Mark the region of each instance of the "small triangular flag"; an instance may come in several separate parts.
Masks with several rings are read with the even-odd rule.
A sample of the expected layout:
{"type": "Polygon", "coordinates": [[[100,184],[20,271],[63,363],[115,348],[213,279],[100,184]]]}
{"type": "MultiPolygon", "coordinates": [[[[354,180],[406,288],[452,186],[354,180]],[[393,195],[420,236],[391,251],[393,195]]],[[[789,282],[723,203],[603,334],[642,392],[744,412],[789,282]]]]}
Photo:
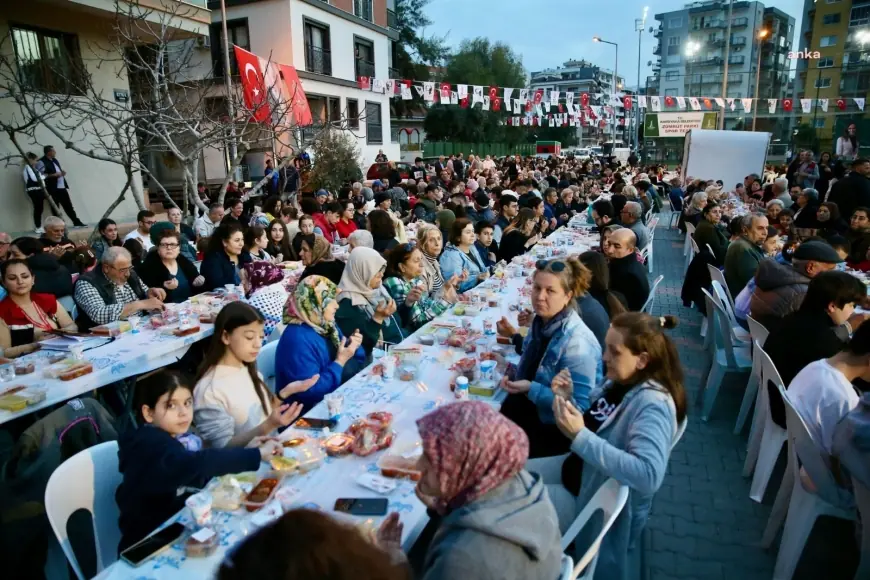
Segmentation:
{"type": "Polygon", "coordinates": [[[777,99],[767,99],[768,101],[769,114],[773,114],[776,112],[777,104],[777,99]]]}
{"type": "Polygon", "coordinates": [[[829,100],[827,99],[819,99],[818,101],[821,108],[823,112],[828,112],[829,100]]]}
{"type": "Polygon", "coordinates": [[[701,106],[698,98],[694,97],[690,97],[689,102],[691,106],[694,111],[697,111],[701,109],[701,106]]]}
{"type": "Polygon", "coordinates": [[[855,102],[857,107],[862,111],[864,111],[865,103],[865,98],[854,98],[854,102],[855,102]]]}
{"type": "Polygon", "coordinates": [[[751,112],[752,108],[752,101],[754,101],[750,98],[742,98],[741,102],[744,112],[751,112]]]}
{"type": "Polygon", "coordinates": [[[686,109],[686,101],[685,97],[676,97],[677,103],[679,108],[682,109],[686,109]]]}

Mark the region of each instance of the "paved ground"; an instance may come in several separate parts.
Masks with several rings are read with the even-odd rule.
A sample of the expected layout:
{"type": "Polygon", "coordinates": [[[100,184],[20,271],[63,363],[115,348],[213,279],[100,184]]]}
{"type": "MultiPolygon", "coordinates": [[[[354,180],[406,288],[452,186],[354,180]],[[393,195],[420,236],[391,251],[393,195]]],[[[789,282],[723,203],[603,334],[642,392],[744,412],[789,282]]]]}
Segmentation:
{"type": "MultiPolygon", "coordinates": [[[[664,274],[665,278],[658,289],[654,314],[673,314],[679,317],[680,325],[670,333],[678,346],[685,373],[689,402],[689,415],[686,433],[672,453],[667,476],[656,497],[644,537],[644,574],[650,580],[663,580],[671,578],[728,579],[771,579],[779,543],[768,551],[758,546],[784,467],[784,453],[772,478],[764,504],[757,504],[748,498],[750,481],[741,475],[749,426],[740,436],[732,433],[747,377],[743,374],[727,375],[709,422],[700,422],[699,400],[709,367],[709,355],[703,350],[700,335],[701,314],[684,307],[680,298],[683,279],[682,234],[665,226],[658,229],[655,242],[654,275],[664,274]]],[[[852,578],[857,560],[850,524],[837,520],[822,519],[816,526],[805,550],[796,578],[852,578]]]]}

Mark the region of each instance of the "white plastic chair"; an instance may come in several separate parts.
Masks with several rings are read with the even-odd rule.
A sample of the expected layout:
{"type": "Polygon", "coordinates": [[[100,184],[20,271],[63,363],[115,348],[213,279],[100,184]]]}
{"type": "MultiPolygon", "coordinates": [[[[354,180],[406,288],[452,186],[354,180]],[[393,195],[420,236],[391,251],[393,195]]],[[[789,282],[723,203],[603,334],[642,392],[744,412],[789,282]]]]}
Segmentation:
{"type": "Polygon", "coordinates": [[[702,420],[706,422],[711,412],[726,372],[746,372],[752,367],[751,358],[748,346],[740,346],[733,329],[723,308],[706,289],[701,289],[704,293],[707,309],[712,314],[708,328],[712,363],[705,386],[702,415],[702,420]]]}
{"type": "Polygon", "coordinates": [[[612,526],[627,501],[629,490],[627,486],[619,484],[615,479],[610,478],[602,484],[562,537],[561,546],[563,553],[597,511],[602,510],[604,514],[604,520],[602,528],[595,539],[574,567],[574,578],[581,579],[591,579],[594,575],[600,545],[605,535],[612,526]]]}
{"type": "Polygon", "coordinates": [[[862,580],[870,577],[870,489],[852,476],[852,481],[856,504],[861,517],[862,527],[859,565],[855,575],[854,580],[862,580]]]}
{"type": "Polygon", "coordinates": [[[275,361],[276,353],[279,342],[273,341],[266,344],[262,347],[260,352],[257,357],[257,369],[264,376],[264,381],[269,389],[275,393],[275,361]]]}
{"type": "MultiPolygon", "coordinates": [[[[739,434],[743,428],[754,400],[758,399],[758,388],[761,377],[761,361],[757,354],[759,349],[753,348],[752,353],[752,367],[744,396],[735,426],[734,434],[739,434]]],[[[766,328],[750,316],[747,318],[752,344],[758,343],[762,345],[766,342],[769,332],[766,328]]],[[[750,433],[750,445],[752,445],[753,439],[752,435],[756,430],[756,417],[758,416],[757,411],[753,416],[752,427],[750,433]]],[[[756,410],[759,404],[756,401],[756,410]]]]}
{"type": "MultiPolygon", "coordinates": [[[[712,264],[708,264],[708,270],[712,281],[717,281],[723,287],[729,302],[733,310],[733,305],[735,304],[734,299],[729,290],[722,270],[712,264]]],[[[711,255],[714,255],[711,249],[711,255]]]]}
{"type": "Polygon", "coordinates": [[[562,554],[561,565],[560,580],[573,580],[574,576],[574,566],[573,559],[569,556],[565,554],[562,554]]]}
{"type": "Polygon", "coordinates": [[[640,256],[644,259],[647,265],[649,274],[652,274],[653,270],[653,249],[654,241],[651,235],[648,245],[640,251],[640,256]]]}
{"type": "Polygon", "coordinates": [[[118,523],[119,512],[115,499],[115,492],[122,479],[118,466],[118,445],[116,441],[109,441],[89,448],[78,453],[60,465],[51,475],[45,490],[45,511],[52,529],[65,555],[77,577],[81,580],[85,578],[79,566],[68,537],[67,522],[72,514],[81,509],[87,510],[92,515],[97,569],[98,573],[116,561],[120,534],[118,523]]]}
{"type": "Polygon", "coordinates": [[[692,239],[696,229],[694,225],[688,222],[685,223],[686,231],[686,235],[684,247],[684,256],[688,256],[690,253],[692,247],[690,241],[692,239]]]}
{"type": "Polygon", "coordinates": [[[648,297],[645,303],[641,309],[641,312],[644,312],[648,314],[652,314],[652,310],[654,305],[654,301],[657,289],[657,288],[663,279],[663,275],[659,275],[654,281],[652,286],[648,297]]]}
{"type": "Polygon", "coordinates": [[[718,302],[725,311],[735,335],[741,343],[750,344],[751,340],[750,332],[743,328],[737,321],[734,309],[734,304],[727,290],[727,286],[723,286],[718,280],[712,280],[711,285],[714,292],[712,294],[714,299],[718,298],[718,302]]]}
{"type": "Polygon", "coordinates": [[[830,469],[823,459],[819,446],[814,442],[803,420],[794,408],[783,386],[778,385],[785,407],[788,438],[789,464],[793,482],[779,551],[773,575],[774,579],[791,579],[793,575],[807,540],[818,517],[830,516],[853,521],[858,517],[855,505],[845,505],[843,491],[837,484],[830,469]],[[806,477],[815,489],[809,490],[804,483],[806,477]]]}
{"type": "Polygon", "coordinates": [[[686,223],[687,231],[687,240],[685,250],[685,254],[684,273],[687,272],[692,260],[700,251],[700,249],[693,237],[695,229],[693,225],[689,223],[686,223]]]}

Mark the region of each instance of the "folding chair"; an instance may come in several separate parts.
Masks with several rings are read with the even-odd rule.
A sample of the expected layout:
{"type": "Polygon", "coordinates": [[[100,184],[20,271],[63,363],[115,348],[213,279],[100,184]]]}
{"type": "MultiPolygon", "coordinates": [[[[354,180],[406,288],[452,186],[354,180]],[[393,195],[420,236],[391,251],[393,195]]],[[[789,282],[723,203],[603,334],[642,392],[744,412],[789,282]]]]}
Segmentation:
{"type": "Polygon", "coordinates": [[[628,487],[611,478],[603,483],[577,517],[562,537],[561,545],[563,552],[572,543],[578,534],[598,510],[602,510],[604,514],[604,520],[602,528],[595,539],[574,567],[574,578],[581,580],[592,579],[594,576],[600,544],[622,510],[628,498],[629,492],[628,487]]]}
{"type": "Polygon", "coordinates": [[[741,346],[736,336],[725,311],[721,304],[705,289],[701,289],[704,293],[708,312],[712,313],[708,330],[712,362],[705,386],[703,403],[702,420],[707,421],[711,412],[726,372],[747,372],[752,366],[749,346],[741,346]]]}

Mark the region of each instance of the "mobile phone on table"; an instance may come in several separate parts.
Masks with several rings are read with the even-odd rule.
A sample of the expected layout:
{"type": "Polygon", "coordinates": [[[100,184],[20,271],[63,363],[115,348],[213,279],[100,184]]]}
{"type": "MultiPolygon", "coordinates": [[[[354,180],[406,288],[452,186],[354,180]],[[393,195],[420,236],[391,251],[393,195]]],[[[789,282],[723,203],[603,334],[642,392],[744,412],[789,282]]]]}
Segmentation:
{"type": "Polygon", "coordinates": [[[185,526],[176,522],[156,532],[124,550],[120,555],[121,559],[132,566],[137,567],[147,560],[168,547],[178,539],[185,531],[185,526]]]}
{"type": "Polygon", "coordinates": [[[383,516],[387,514],[388,508],[388,498],[338,498],[335,503],[335,511],[346,513],[359,516],[383,516]]]}
{"type": "Polygon", "coordinates": [[[337,425],[337,420],[333,419],[307,418],[299,418],[293,425],[293,427],[301,429],[310,429],[319,430],[325,428],[334,429],[337,425]]]}

